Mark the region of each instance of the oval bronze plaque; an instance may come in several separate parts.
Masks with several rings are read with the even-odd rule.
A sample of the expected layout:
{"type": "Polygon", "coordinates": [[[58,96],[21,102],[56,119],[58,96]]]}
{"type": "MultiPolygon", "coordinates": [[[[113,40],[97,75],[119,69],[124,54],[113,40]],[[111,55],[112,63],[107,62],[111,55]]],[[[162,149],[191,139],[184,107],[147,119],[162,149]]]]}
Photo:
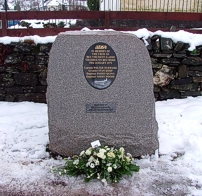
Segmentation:
{"type": "Polygon", "coordinates": [[[85,77],[88,83],[93,87],[100,90],[108,88],[114,81],[116,77],[118,69],[118,64],[117,57],[114,51],[108,44],[101,42],[92,45],[87,51],[84,57],[83,65],[83,69],[85,77]]]}

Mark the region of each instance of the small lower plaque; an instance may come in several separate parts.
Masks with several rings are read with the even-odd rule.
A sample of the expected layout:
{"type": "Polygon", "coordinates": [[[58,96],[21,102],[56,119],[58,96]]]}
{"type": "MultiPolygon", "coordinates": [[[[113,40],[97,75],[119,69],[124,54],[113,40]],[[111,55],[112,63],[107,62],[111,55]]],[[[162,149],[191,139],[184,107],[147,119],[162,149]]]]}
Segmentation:
{"type": "Polygon", "coordinates": [[[87,103],[86,106],[86,112],[89,113],[115,113],[116,111],[116,103],[112,102],[108,102],[106,103],[87,103]]]}

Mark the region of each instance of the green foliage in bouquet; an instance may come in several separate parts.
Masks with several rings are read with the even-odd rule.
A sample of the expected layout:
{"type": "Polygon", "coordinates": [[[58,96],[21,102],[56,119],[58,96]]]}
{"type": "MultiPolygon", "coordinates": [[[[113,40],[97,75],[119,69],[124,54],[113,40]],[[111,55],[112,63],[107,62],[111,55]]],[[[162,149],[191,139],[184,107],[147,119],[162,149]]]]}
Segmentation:
{"type": "Polygon", "coordinates": [[[71,160],[65,159],[66,161],[65,166],[64,166],[60,168],[53,169],[52,172],[59,172],[60,175],[67,175],[74,176],[85,175],[86,177],[84,181],[88,182],[93,179],[100,179],[103,183],[108,182],[110,183],[115,182],[119,182],[119,181],[123,176],[124,175],[132,175],[132,172],[138,172],[140,167],[132,163],[133,159],[131,155],[132,154],[127,153],[125,156],[125,151],[123,147],[122,147],[118,150],[113,147],[109,148],[111,147],[105,146],[106,147],[101,146],[101,147],[94,148],[90,148],[85,151],[82,151],[78,157],[78,155],[74,155],[71,160]]]}
{"type": "Polygon", "coordinates": [[[99,0],[87,0],[87,4],[89,9],[92,10],[99,10],[100,5],[99,4],[99,0]]]}

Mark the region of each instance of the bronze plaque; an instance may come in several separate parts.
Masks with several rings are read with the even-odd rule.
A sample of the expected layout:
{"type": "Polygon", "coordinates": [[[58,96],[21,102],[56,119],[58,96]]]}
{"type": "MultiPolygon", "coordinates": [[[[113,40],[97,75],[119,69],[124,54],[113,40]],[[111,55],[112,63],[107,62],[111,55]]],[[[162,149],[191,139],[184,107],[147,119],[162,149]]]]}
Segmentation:
{"type": "Polygon", "coordinates": [[[86,106],[86,112],[89,113],[115,113],[116,111],[116,103],[114,102],[108,102],[106,103],[87,103],[86,106]]]}
{"type": "Polygon", "coordinates": [[[83,66],[84,74],[87,81],[91,86],[95,88],[100,90],[108,88],[114,81],[116,77],[118,69],[118,64],[117,57],[114,51],[108,44],[101,42],[92,45],[87,51],[84,57],[83,66]]]}

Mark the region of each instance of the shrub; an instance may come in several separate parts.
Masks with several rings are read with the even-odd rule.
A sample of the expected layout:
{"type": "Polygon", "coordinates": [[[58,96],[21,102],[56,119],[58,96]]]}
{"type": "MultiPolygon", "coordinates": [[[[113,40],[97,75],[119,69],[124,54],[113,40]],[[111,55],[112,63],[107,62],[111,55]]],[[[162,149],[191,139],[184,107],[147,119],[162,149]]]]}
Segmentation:
{"type": "Polygon", "coordinates": [[[99,0],[87,0],[87,4],[90,10],[99,10],[100,4],[99,0]]]}

